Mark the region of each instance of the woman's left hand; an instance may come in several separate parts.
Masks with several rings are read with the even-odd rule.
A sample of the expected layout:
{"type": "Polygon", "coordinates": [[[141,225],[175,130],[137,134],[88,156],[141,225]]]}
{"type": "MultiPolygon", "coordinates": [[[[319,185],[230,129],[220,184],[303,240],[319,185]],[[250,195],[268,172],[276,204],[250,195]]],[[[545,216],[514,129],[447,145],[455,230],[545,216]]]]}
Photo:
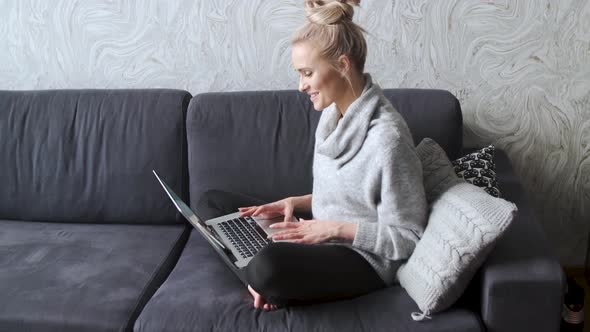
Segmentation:
{"type": "Polygon", "coordinates": [[[270,225],[271,229],[282,229],[282,231],[273,234],[268,237],[274,240],[281,240],[294,243],[309,244],[316,244],[328,241],[338,237],[339,231],[339,227],[341,223],[332,221],[327,221],[307,220],[299,219],[299,222],[281,222],[270,225]]]}

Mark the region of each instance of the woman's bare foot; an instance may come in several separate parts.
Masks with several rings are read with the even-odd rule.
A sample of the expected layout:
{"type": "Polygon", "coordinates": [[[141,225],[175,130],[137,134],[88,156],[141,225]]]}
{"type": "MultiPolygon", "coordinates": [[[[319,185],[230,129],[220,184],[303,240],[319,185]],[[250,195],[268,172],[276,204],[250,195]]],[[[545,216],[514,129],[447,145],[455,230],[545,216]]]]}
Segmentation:
{"type": "Polygon", "coordinates": [[[254,299],[254,307],[258,309],[262,309],[266,311],[269,311],[277,309],[276,305],[273,305],[266,303],[265,299],[258,293],[249,285],[248,286],[248,290],[253,297],[254,299]]]}

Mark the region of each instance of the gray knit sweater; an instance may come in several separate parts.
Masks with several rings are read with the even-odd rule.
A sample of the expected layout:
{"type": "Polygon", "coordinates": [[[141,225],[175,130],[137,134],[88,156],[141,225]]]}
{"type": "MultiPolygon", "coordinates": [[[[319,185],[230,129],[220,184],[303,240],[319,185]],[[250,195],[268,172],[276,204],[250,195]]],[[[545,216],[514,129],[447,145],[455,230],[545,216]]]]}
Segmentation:
{"type": "Polygon", "coordinates": [[[415,151],[413,140],[407,125],[401,116],[384,96],[379,86],[372,82],[370,75],[365,74],[366,84],[361,96],[351,104],[341,119],[335,103],[324,109],[316,131],[316,140],[313,169],[312,213],[315,219],[358,223],[358,229],[352,245],[345,243],[366,258],[387,285],[396,282],[396,271],[400,264],[410,256],[426,225],[427,206],[423,185],[421,163],[415,151]]]}

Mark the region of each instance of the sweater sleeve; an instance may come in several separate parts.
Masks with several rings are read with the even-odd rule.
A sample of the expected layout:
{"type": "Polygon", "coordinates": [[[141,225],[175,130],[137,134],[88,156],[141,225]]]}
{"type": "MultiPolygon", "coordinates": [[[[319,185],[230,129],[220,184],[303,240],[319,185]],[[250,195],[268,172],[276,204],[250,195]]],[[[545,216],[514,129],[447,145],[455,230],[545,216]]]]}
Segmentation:
{"type": "Polygon", "coordinates": [[[426,225],[427,206],[423,184],[422,171],[422,165],[411,142],[398,138],[382,156],[381,163],[381,186],[375,194],[380,196],[377,200],[377,222],[363,222],[358,224],[358,228],[352,246],[373,253],[385,258],[393,260],[405,259],[410,256],[423,232],[426,225]]]}

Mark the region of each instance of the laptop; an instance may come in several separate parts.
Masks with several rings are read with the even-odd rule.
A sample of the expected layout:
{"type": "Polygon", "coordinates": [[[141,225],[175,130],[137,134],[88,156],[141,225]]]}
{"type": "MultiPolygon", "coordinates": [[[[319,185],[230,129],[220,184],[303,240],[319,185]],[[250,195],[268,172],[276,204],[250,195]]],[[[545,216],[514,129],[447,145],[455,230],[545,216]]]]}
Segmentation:
{"type": "MultiPolygon", "coordinates": [[[[177,209],[202,235],[231,269],[240,279],[245,284],[247,284],[244,269],[257,252],[269,243],[274,242],[266,237],[278,231],[268,228],[271,224],[284,221],[284,217],[280,216],[272,219],[264,219],[256,217],[241,217],[239,212],[230,214],[204,221],[198,217],[162,179],[153,171],[155,176],[177,209]]],[[[292,221],[297,221],[294,217],[292,221]]]]}

